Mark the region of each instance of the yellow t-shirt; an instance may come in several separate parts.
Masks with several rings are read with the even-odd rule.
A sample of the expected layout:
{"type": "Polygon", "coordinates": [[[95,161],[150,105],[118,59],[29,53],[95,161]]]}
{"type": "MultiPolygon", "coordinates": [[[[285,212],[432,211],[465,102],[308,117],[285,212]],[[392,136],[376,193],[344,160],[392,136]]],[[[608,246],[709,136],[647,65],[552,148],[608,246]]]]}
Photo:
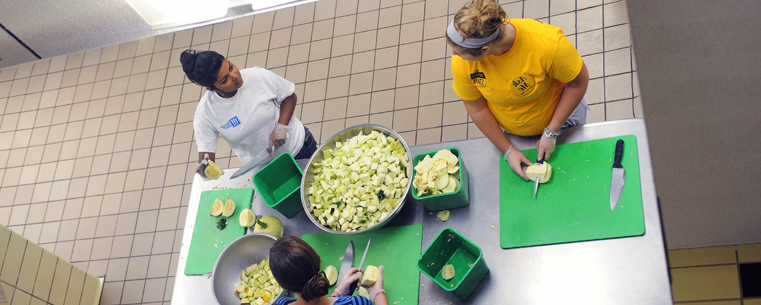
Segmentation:
{"type": "Polygon", "coordinates": [[[460,98],[469,101],[475,100],[483,96],[488,102],[488,106],[502,128],[513,134],[524,136],[541,134],[543,130],[550,122],[566,83],[574,79],[580,73],[583,63],[580,55],[565,36],[560,28],[529,19],[512,19],[508,21],[516,28],[516,35],[514,43],[508,52],[499,56],[489,56],[477,62],[469,62],[458,56],[452,56],[453,89],[460,98]]]}

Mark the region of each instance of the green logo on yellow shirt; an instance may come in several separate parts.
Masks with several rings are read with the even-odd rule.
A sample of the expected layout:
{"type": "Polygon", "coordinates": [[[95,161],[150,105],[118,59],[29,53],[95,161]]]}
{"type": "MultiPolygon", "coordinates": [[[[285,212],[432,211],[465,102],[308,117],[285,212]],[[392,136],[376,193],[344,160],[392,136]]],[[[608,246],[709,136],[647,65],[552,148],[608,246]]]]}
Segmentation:
{"type": "Polygon", "coordinates": [[[486,87],[486,78],[484,73],[477,70],[475,71],[477,72],[470,74],[470,76],[474,84],[478,86],[485,87],[486,87]]]}
{"type": "Polygon", "coordinates": [[[523,74],[515,78],[511,82],[511,89],[512,93],[518,96],[525,96],[532,92],[535,86],[535,82],[533,78],[527,74],[523,74]]]}

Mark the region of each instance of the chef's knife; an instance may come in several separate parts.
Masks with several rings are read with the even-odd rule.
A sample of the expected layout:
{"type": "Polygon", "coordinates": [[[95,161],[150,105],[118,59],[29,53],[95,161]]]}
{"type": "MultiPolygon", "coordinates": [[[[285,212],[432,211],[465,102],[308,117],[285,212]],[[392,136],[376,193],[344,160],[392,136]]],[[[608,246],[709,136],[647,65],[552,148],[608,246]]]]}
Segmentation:
{"type": "MultiPolygon", "coordinates": [[[[362,257],[358,268],[361,270],[366,256],[369,249],[371,239],[368,239],[368,242],[364,253],[362,257]]],[[[359,280],[356,280],[350,284],[349,291],[351,293],[353,293],[355,290],[359,282],[359,280]]]]}
{"type": "Polygon", "coordinates": [[[612,211],[616,208],[620,200],[625,180],[625,169],[621,166],[621,161],[623,153],[623,147],[624,141],[620,138],[616,143],[615,154],[613,166],[612,171],[612,177],[610,195],[610,206],[612,211]]]}
{"type": "Polygon", "coordinates": [[[271,152],[269,146],[259,153],[251,160],[245,164],[240,168],[232,175],[230,179],[234,179],[243,175],[247,173],[264,161],[267,157],[271,156],[271,152]]]}
{"type": "MultiPolygon", "coordinates": [[[[539,178],[537,178],[535,179],[534,192],[534,198],[536,198],[539,182],[539,178]]],[[[545,160],[545,155],[543,152],[542,158],[537,161],[537,164],[543,164],[545,160]]]]}
{"type": "Polygon", "coordinates": [[[353,264],[355,252],[353,241],[350,241],[349,245],[348,245],[343,258],[340,270],[339,269],[338,280],[336,284],[336,288],[340,284],[345,275],[348,273],[351,268],[353,268],[353,264]]]}

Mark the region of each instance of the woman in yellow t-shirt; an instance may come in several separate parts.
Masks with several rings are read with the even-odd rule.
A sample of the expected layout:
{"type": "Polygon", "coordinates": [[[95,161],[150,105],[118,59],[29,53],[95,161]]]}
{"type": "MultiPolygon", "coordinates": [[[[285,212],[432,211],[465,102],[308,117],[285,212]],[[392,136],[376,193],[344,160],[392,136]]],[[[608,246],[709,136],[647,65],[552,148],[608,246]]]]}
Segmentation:
{"type": "Polygon", "coordinates": [[[447,29],[447,42],[453,50],[452,65],[453,89],[463,100],[467,111],[478,128],[501,151],[505,153],[505,159],[516,173],[526,180],[525,169],[521,164],[532,165],[521,151],[514,148],[503,132],[523,136],[541,136],[537,144],[538,155],[549,159],[555,148],[555,139],[562,128],[585,124],[587,107],[583,99],[589,80],[587,69],[575,48],[565,36],[560,28],[528,19],[518,19],[506,20],[506,13],[495,0],[474,0],[459,10],[447,29]]]}

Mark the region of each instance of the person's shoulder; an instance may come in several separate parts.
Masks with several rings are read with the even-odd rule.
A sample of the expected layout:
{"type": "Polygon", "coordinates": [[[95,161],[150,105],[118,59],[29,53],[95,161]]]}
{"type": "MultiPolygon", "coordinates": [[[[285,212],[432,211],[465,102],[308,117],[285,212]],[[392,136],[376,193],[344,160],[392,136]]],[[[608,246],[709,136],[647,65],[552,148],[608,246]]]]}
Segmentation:
{"type": "Polygon", "coordinates": [[[273,304],[274,305],[286,305],[292,303],[296,301],[296,299],[288,297],[278,297],[273,304]]]}
{"type": "Polygon", "coordinates": [[[372,305],[372,302],[367,298],[363,296],[341,296],[335,301],[334,305],[372,305]]]}
{"type": "Polygon", "coordinates": [[[530,33],[532,37],[539,38],[550,39],[555,40],[564,35],[561,28],[557,26],[538,21],[533,19],[517,19],[509,21],[515,26],[519,27],[521,31],[523,31],[526,33],[530,33]]]}
{"type": "MultiPolygon", "coordinates": [[[[199,111],[210,106],[208,105],[213,101],[211,101],[214,97],[215,96],[210,93],[214,93],[211,91],[205,91],[204,93],[199,100],[196,110],[199,111]]],[[[204,90],[206,89],[201,89],[204,90]]]]}
{"type": "Polygon", "coordinates": [[[451,58],[451,66],[454,72],[464,71],[468,71],[473,70],[475,66],[477,66],[478,62],[472,62],[465,60],[461,57],[454,54],[451,58]]]}
{"type": "Polygon", "coordinates": [[[243,75],[269,75],[274,73],[270,71],[270,70],[256,66],[250,68],[248,68],[241,70],[240,70],[243,75]]]}

